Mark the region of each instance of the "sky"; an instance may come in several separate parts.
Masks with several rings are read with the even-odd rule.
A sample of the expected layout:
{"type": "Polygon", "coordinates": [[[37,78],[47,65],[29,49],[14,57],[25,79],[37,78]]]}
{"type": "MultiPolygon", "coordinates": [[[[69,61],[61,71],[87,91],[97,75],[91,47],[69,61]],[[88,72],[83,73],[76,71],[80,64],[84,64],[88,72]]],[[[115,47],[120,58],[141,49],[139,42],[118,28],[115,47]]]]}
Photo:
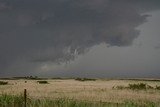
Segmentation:
{"type": "Polygon", "coordinates": [[[33,75],[45,77],[119,77],[160,77],[160,20],[160,0],[0,0],[0,77],[23,76],[28,76],[33,75]]]}

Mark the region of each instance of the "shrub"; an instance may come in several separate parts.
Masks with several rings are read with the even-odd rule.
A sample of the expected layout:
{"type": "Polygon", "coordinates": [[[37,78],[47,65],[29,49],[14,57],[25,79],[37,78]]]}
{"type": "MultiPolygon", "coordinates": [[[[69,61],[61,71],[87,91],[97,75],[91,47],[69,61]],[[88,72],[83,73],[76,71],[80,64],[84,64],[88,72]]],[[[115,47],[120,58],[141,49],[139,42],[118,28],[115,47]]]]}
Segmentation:
{"type": "Polygon", "coordinates": [[[155,88],[149,85],[147,85],[147,89],[153,89],[155,88]]]}
{"type": "Polygon", "coordinates": [[[124,86],[116,86],[116,89],[120,89],[121,90],[127,88],[124,86]]]}
{"type": "Polygon", "coordinates": [[[24,78],[28,79],[35,80],[41,79],[36,76],[28,76],[24,78]]]}
{"type": "Polygon", "coordinates": [[[0,85],[7,85],[8,83],[9,82],[0,81],[0,85]]]}
{"type": "Polygon", "coordinates": [[[140,83],[136,84],[129,84],[128,88],[134,90],[142,90],[147,89],[147,85],[144,83],[140,83]]]}
{"type": "Polygon", "coordinates": [[[126,89],[139,90],[153,89],[160,89],[160,85],[159,88],[157,85],[156,88],[153,87],[144,83],[139,83],[137,84],[128,84],[128,86],[127,87],[123,86],[115,86],[111,88],[114,89],[126,89]]]}
{"type": "Polygon", "coordinates": [[[40,84],[48,84],[48,81],[36,81],[40,84]]]}
{"type": "Polygon", "coordinates": [[[160,86],[157,86],[157,84],[155,89],[160,90],[160,86]]]}
{"type": "Polygon", "coordinates": [[[75,80],[80,81],[96,81],[96,79],[90,78],[75,78],[75,80]]]}

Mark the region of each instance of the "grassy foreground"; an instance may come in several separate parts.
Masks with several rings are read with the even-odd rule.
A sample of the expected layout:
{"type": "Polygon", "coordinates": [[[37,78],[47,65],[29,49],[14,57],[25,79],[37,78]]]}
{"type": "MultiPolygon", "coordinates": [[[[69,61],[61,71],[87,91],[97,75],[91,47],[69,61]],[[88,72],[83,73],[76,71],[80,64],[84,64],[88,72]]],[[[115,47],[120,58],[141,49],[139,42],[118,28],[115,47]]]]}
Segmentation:
{"type": "MultiPolygon", "coordinates": [[[[29,99],[28,97],[27,102],[27,107],[158,107],[158,104],[151,102],[145,101],[147,102],[142,102],[138,103],[140,102],[125,101],[122,103],[117,103],[101,102],[102,101],[96,102],[84,101],[80,101],[72,99],[63,98],[57,99],[53,99],[55,100],[45,98],[43,99],[29,99]]],[[[24,107],[24,99],[22,95],[11,95],[3,94],[1,95],[0,96],[0,107],[24,107]]]]}

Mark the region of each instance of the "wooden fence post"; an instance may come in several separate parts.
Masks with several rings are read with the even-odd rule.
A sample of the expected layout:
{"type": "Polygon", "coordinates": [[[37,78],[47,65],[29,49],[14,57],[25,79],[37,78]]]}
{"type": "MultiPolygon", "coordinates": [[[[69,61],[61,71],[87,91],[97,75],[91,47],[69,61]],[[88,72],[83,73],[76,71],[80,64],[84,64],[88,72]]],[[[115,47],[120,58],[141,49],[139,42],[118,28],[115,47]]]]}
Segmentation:
{"type": "Polygon", "coordinates": [[[27,91],[28,90],[24,89],[24,107],[26,107],[26,104],[27,100],[26,102],[27,98],[27,91]]]}
{"type": "Polygon", "coordinates": [[[118,107],[119,103],[118,102],[116,107],[118,107]]]}

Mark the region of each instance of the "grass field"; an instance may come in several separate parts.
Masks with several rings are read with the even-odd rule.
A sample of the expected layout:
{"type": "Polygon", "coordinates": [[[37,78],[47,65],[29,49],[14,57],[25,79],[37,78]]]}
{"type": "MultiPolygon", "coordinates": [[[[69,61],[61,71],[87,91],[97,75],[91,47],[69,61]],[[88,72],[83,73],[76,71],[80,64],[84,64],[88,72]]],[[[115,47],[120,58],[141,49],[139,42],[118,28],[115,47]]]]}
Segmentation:
{"type": "Polygon", "coordinates": [[[4,85],[0,85],[0,107],[23,107],[23,93],[24,89],[27,89],[27,103],[28,107],[118,107],[160,107],[160,91],[159,87],[160,85],[160,81],[156,80],[157,81],[137,80],[114,80],[96,79],[98,80],[92,79],[58,79],[36,80],[31,80],[20,79],[16,80],[0,80],[2,83],[2,81],[8,83],[4,85]],[[139,85],[140,84],[137,89],[137,84],[139,85]],[[121,88],[116,88],[118,87],[123,87],[121,88]],[[131,88],[128,86],[132,86],[131,88]]]}

